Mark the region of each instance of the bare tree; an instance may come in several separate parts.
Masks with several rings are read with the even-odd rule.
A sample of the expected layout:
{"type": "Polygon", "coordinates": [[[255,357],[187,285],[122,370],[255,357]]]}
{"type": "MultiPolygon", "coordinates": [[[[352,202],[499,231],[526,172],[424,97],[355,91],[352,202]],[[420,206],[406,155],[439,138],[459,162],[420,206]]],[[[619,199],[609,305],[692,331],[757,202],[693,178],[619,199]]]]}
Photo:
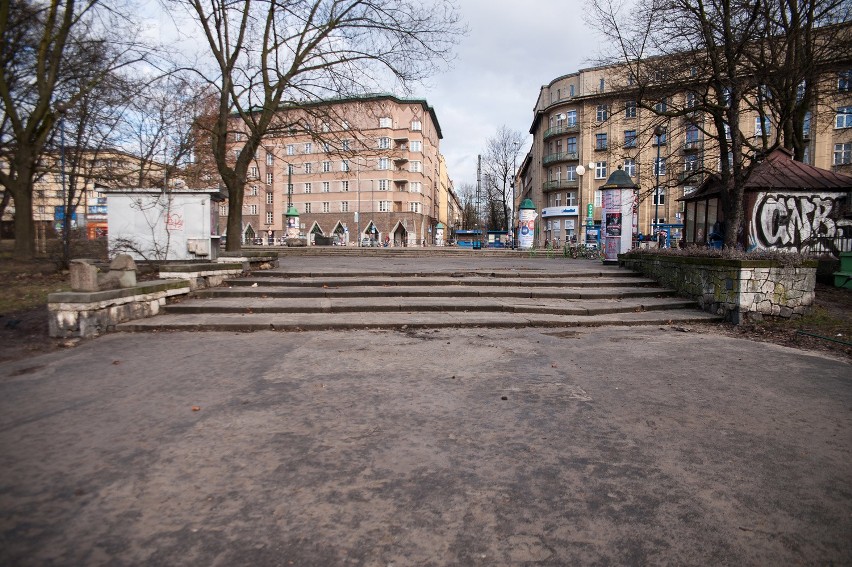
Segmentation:
{"type": "Polygon", "coordinates": [[[405,87],[434,73],[449,60],[454,42],[462,30],[450,0],[417,1],[413,0],[170,0],[174,4],[186,7],[202,30],[215,64],[209,73],[198,71],[217,97],[214,120],[209,123],[212,153],[220,176],[228,192],[227,250],[240,250],[240,238],[233,237],[241,232],[244,189],[249,165],[265,136],[273,132],[321,134],[305,116],[320,111],[324,107],[305,104],[333,97],[389,90],[382,87],[394,81],[405,87]],[[300,112],[278,112],[283,108],[300,112]]]}
{"type": "MultiPolygon", "coordinates": [[[[795,144],[784,137],[800,126],[803,120],[802,108],[781,107],[799,96],[798,90],[808,72],[800,53],[816,54],[819,41],[817,27],[848,20],[848,3],[839,0],[833,13],[815,8],[818,0],[813,0],[811,32],[803,31],[792,42],[778,41],[777,34],[798,29],[799,24],[783,27],[778,21],[793,13],[792,2],[781,0],[754,2],[750,0],[725,0],[718,2],[703,0],[640,1],[630,5],[618,5],[612,0],[597,0],[590,20],[606,35],[614,38],[618,52],[611,54],[610,61],[618,61],[625,69],[625,80],[619,87],[636,98],[638,106],[658,116],[648,129],[666,128],[664,135],[672,136],[676,128],[688,128],[700,135],[705,153],[719,157],[719,169],[703,164],[701,170],[718,175],[722,189],[720,197],[725,219],[725,246],[736,246],[743,223],[745,184],[753,168],[768,151],[782,144],[795,144]],[[751,134],[743,119],[752,111],[758,111],[757,135],[751,134]],[[785,69],[781,64],[788,54],[798,62],[785,69]],[[789,81],[779,80],[785,73],[790,74],[789,81]],[[794,58],[789,50],[802,49],[794,58]],[[780,124],[782,128],[770,128],[771,123],[780,124]]],[[[822,71],[828,62],[819,60],[815,62],[822,71]]],[[[665,154],[663,161],[673,156],[665,154]]]]}
{"type": "Polygon", "coordinates": [[[14,258],[31,259],[35,254],[35,234],[32,211],[33,182],[38,174],[39,163],[51,137],[56,134],[54,127],[62,111],[73,106],[101,83],[105,76],[144,60],[149,53],[136,38],[130,18],[122,14],[115,5],[103,3],[99,0],[50,0],[43,2],[28,0],[3,0],[0,4],[0,95],[3,110],[0,119],[0,158],[6,166],[0,172],[0,185],[10,194],[15,206],[15,239],[14,258]]]}
{"type": "Polygon", "coordinates": [[[521,132],[510,129],[504,125],[499,128],[494,136],[488,139],[482,165],[483,173],[483,187],[486,193],[488,216],[488,225],[494,229],[501,230],[509,230],[513,205],[513,186],[515,171],[521,152],[524,137],[521,132]]]}
{"type": "Polygon", "coordinates": [[[470,230],[477,226],[482,226],[482,219],[479,217],[478,204],[476,200],[476,186],[470,183],[461,183],[457,190],[457,195],[460,203],[461,211],[461,226],[463,230],[470,230]]]}

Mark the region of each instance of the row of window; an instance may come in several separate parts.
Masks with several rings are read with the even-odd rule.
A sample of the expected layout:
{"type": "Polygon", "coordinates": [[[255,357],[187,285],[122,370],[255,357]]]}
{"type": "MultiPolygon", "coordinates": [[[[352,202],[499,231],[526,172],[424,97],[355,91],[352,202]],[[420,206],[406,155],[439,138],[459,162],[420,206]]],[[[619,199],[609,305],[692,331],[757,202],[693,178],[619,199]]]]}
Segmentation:
{"type": "MultiPolygon", "coordinates": [[[[378,212],[390,212],[392,201],[380,200],[377,208],[378,212]]],[[[418,202],[408,202],[408,212],[418,213],[422,213],[422,204],[418,202]]],[[[350,204],[347,200],[338,203],[339,212],[350,212],[350,204]]],[[[247,215],[258,215],[258,205],[245,205],[247,215]]],[[[320,209],[322,213],[331,213],[332,202],[322,202],[320,209]]],[[[303,212],[309,214],[313,212],[313,203],[303,203],[303,212]]],[[[266,223],[271,225],[274,221],[274,213],[271,211],[266,211],[266,223]]],[[[220,205],[220,216],[226,217],[228,213],[227,205],[220,205]]]]}
{"type": "MultiPolygon", "coordinates": [[[[389,191],[390,181],[386,179],[375,180],[375,186],[371,184],[371,189],[375,189],[379,191],[389,191]]],[[[422,193],[422,182],[409,182],[407,191],[411,193],[422,193]]],[[[336,182],[339,192],[350,192],[350,181],[346,180],[336,182]]],[[[314,186],[313,182],[302,183],[302,193],[309,194],[313,193],[314,186]]],[[[331,182],[326,181],[319,183],[321,192],[326,193],[331,192],[332,184],[331,182]]],[[[246,189],[247,196],[257,196],[259,192],[258,186],[252,185],[246,189]]],[[[266,192],[266,204],[273,204],[274,200],[274,193],[266,192]]],[[[290,184],[287,189],[289,193],[296,190],[295,184],[290,184]]]]}
{"type": "MultiPolygon", "coordinates": [[[[567,181],[577,181],[578,177],[575,168],[571,166],[567,166],[564,171],[564,176],[561,168],[548,168],[548,178],[551,182],[563,179],[567,181]]],[[[700,170],[703,162],[699,156],[695,155],[688,155],[684,157],[684,171],[696,171],[700,170]]],[[[663,176],[667,175],[667,162],[665,157],[654,158],[653,174],[663,176]]],[[[623,162],[623,170],[631,177],[635,177],[638,171],[635,159],[625,159],[623,162]]],[[[607,179],[607,161],[599,161],[595,163],[595,179],[607,179]]]]}
{"type": "MultiPolygon", "coordinates": [[[[652,193],[651,200],[651,204],[658,205],[664,205],[666,201],[666,187],[660,186],[657,190],[652,193]]],[[[554,193],[549,196],[548,201],[548,206],[553,207],[562,207],[562,194],[558,193],[554,193]]],[[[577,206],[577,195],[573,191],[565,194],[565,207],[577,206]]],[[[594,195],[594,206],[600,208],[602,205],[602,190],[595,190],[594,195]]]]}
{"type": "MultiPolygon", "coordinates": [[[[288,168],[290,174],[295,174],[299,169],[304,170],[305,175],[314,173],[312,162],[307,162],[303,164],[290,164],[288,168]]],[[[408,161],[408,171],[414,173],[419,173],[423,171],[422,161],[416,160],[408,161]]],[[[378,158],[376,170],[390,170],[391,158],[378,158]]],[[[329,161],[324,161],[320,163],[320,171],[323,173],[331,173],[333,170],[333,162],[329,161]]],[[[344,172],[352,172],[352,167],[349,160],[342,160],[339,165],[339,171],[344,172]]],[[[255,166],[249,167],[248,176],[251,180],[259,178],[259,169],[255,166]]],[[[267,171],[266,176],[266,184],[273,184],[273,173],[267,171]]]]}
{"type": "MultiPolygon", "coordinates": [[[[379,128],[393,128],[393,122],[391,117],[381,117],[379,120],[379,128]]],[[[422,122],[419,120],[413,120],[410,124],[410,131],[422,131],[422,122]]],[[[342,121],[340,127],[341,130],[345,131],[350,129],[350,124],[346,121],[342,121]]],[[[326,133],[331,131],[331,126],[327,123],[322,125],[321,131],[326,133]]],[[[235,135],[235,140],[239,142],[243,140],[244,136],[242,132],[237,132],[235,135]]],[[[305,153],[310,153],[310,151],[306,149],[305,153]]]]}

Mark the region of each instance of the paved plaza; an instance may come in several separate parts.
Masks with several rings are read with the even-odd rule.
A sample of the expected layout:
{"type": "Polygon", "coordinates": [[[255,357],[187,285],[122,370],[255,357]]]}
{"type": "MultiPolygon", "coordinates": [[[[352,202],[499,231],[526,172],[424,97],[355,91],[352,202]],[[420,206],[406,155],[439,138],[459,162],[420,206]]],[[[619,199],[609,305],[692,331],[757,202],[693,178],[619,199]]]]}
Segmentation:
{"type": "Polygon", "coordinates": [[[64,351],[0,365],[0,564],[7,565],[604,565],[779,565],[852,563],[852,377],[848,363],[807,352],[671,326],[595,328],[365,330],[361,331],[113,333],[64,351]]]}

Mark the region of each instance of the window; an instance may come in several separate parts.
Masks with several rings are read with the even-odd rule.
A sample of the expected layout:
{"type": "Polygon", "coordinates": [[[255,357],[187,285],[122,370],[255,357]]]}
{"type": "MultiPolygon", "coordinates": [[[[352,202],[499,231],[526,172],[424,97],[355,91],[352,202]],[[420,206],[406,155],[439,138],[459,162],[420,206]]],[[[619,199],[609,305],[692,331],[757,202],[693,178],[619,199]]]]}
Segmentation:
{"type": "Polygon", "coordinates": [[[341,163],[341,171],[345,172],[349,172],[350,170],[349,160],[342,160],[341,163]]]}
{"type": "Polygon", "coordinates": [[[349,190],[349,181],[345,180],[343,181],[341,181],[341,191],[344,192],[348,192],[349,190]]]}
{"type": "Polygon", "coordinates": [[[312,172],[312,163],[308,162],[304,164],[303,163],[306,175],[307,174],[311,174],[312,172]]]}
{"type": "Polygon", "coordinates": [[[422,183],[420,182],[412,182],[408,185],[410,185],[409,191],[413,193],[421,193],[422,189],[422,183]]]}
{"type": "Polygon", "coordinates": [[[838,108],[835,124],[835,128],[843,128],[852,127],[852,106],[844,107],[838,108]]]}
{"type": "Polygon", "coordinates": [[[607,176],[607,161],[598,161],[595,165],[595,179],[605,179],[607,176]]]}
{"type": "Polygon", "coordinates": [[[328,153],[331,151],[331,147],[329,143],[328,142],[324,142],[322,143],[323,147],[323,151],[326,153],[328,153]]]}
{"type": "Polygon", "coordinates": [[[379,140],[378,147],[381,149],[389,149],[391,146],[391,139],[388,137],[380,137],[379,140]]]}
{"type": "Polygon", "coordinates": [[[392,126],[392,119],[389,117],[381,117],[379,120],[379,127],[382,128],[391,128],[392,126]]]}
{"type": "Polygon", "coordinates": [[[566,180],[571,181],[576,181],[577,179],[576,171],[575,167],[570,166],[566,166],[566,177],[565,175],[566,180]]]}
{"type": "Polygon", "coordinates": [[[378,180],[378,190],[381,191],[387,191],[388,189],[388,180],[384,179],[380,179],[382,180],[378,180]]]}
{"type": "Polygon", "coordinates": [[[312,191],[312,183],[304,183],[304,193],[306,194],[310,194],[312,191]]]}
{"type": "Polygon", "coordinates": [[[258,178],[259,174],[259,172],[258,167],[254,166],[251,166],[249,172],[249,178],[256,179],[258,178]]]}
{"type": "Polygon", "coordinates": [[[554,197],[554,204],[556,207],[560,207],[561,205],[561,195],[560,193],[556,193],[554,197]]]}
{"type": "Polygon", "coordinates": [[[569,137],[566,141],[566,151],[573,154],[577,153],[577,137],[569,137]]]}
{"type": "Polygon", "coordinates": [[[344,130],[348,130],[350,127],[349,122],[344,120],[344,121],[341,122],[341,128],[344,130]]]}
{"type": "Polygon", "coordinates": [[[569,97],[574,97],[575,95],[575,89],[574,85],[569,85],[569,97]]]}
{"type": "Polygon", "coordinates": [[[661,186],[656,188],[653,194],[652,199],[652,204],[657,205],[665,205],[665,198],[666,188],[661,186]]]}
{"type": "Polygon", "coordinates": [[[655,163],[653,175],[666,176],[666,162],[665,158],[661,157],[659,158],[655,158],[655,163]]]}
{"type": "Polygon", "coordinates": [[[389,168],[389,159],[387,158],[379,158],[378,161],[378,169],[381,170],[388,170],[389,168]]]}
{"type": "Polygon", "coordinates": [[[330,182],[325,181],[327,182],[322,182],[322,192],[326,193],[330,192],[330,182]]]}
{"type": "Polygon", "coordinates": [[[266,214],[266,224],[272,224],[274,220],[274,213],[271,211],[267,211],[266,214]]]}
{"type": "Polygon", "coordinates": [[[635,177],[636,173],[636,164],[635,159],[625,159],[624,164],[624,170],[627,175],[631,177],[635,177]]]}
{"type": "Polygon", "coordinates": [[[304,146],[304,153],[307,154],[311,154],[312,152],[312,143],[305,143],[304,146]]]}
{"type": "Polygon", "coordinates": [[[667,132],[663,131],[659,136],[655,134],[654,139],[654,145],[657,146],[662,146],[666,145],[667,141],[667,132]]]}
{"type": "Polygon", "coordinates": [[[311,207],[311,203],[305,203],[304,210],[305,213],[310,213],[312,212],[311,207]]]}
{"type": "Polygon", "coordinates": [[[685,133],[685,149],[693,149],[699,146],[700,135],[697,125],[691,124],[687,126],[685,133]]]}
{"type": "Polygon", "coordinates": [[[268,166],[272,166],[274,162],[274,156],[271,152],[267,152],[266,157],[266,165],[268,166]]]}
{"type": "Polygon", "coordinates": [[[566,126],[572,127],[577,125],[577,110],[569,110],[566,114],[566,126]]]}
{"type": "Polygon", "coordinates": [[[322,171],[323,173],[327,173],[331,171],[331,162],[329,161],[323,161],[322,164],[322,171]]]}
{"type": "Polygon", "coordinates": [[[330,212],[330,202],[323,202],[322,205],[322,211],[323,213],[327,213],[330,212]]]}
{"type": "Polygon", "coordinates": [[[287,164],[288,175],[292,175],[294,172],[295,166],[292,164],[287,164]]]}
{"type": "Polygon", "coordinates": [[[266,204],[273,204],[274,200],[274,194],[271,192],[267,192],[266,195],[266,204]]]}
{"type": "Polygon", "coordinates": [[[765,117],[761,118],[759,116],[755,118],[755,137],[769,137],[771,129],[771,125],[769,117],[765,117]]]}
{"type": "Polygon", "coordinates": [[[251,215],[257,215],[258,213],[258,205],[254,204],[250,205],[248,205],[248,214],[251,215]]]}
{"type": "Polygon", "coordinates": [[[804,98],[806,90],[806,83],[807,82],[803,81],[797,85],[796,98],[796,102],[801,102],[804,98]]]}
{"type": "Polygon", "coordinates": [[[696,96],[694,92],[691,91],[686,93],[685,101],[687,110],[688,109],[696,108],[695,107],[697,103],[696,96]]]}
{"type": "Polygon", "coordinates": [[[381,212],[389,212],[390,210],[390,201],[379,201],[378,204],[378,211],[381,212]]]}
{"type": "Polygon", "coordinates": [[[625,106],[625,118],[636,118],[637,114],[637,105],[636,101],[632,100],[630,101],[626,101],[625,106]]]}
{"type": "Polygon", "coordinates": [[[624,132],[624,148],[636,148],[636,130],[628,130],[624,132]]]}
{"type": "Polygon", "coordinates": [[[599,133],[595,135],[595,150],[607,150],[607,133],[599,133]]]}
{"type": "Polygon", "coordinates": [[[421,152],[422,150],[422,141],[418,140],[412,140],[410,143],[410,150],[414,152],[421,152]]]}
{"type": "Polygon", "coordinates": [[[684,172],[697,172],[700,168],[700,161],[697,155],[693,154],[684,157],[684,172]]]}
{"type": "Polygon", "coordinates": [[[420,213],[421,211],[421,204],[417,202],[409,202],[409,211],[415,213],[420,213]]]}
{"type": "Polygon", "coordinates": [[[600,190],[595,190],[594,197],[594,206],[597,207],[601,207],[602,205],[602,191],[600,190]]]}
{"type": "Polygon", "coordinates": [[[271,173],[267,173],[266,176],[266,183],[267,185],[271,185],[273,182],[273,174],[271,173]]]}
{"type": "Polygon", "coordinates": [[[295,148],[293,144],[289,144],[287,145],[286,146],[286,155],[291,156],[295,155],[295,148]]]}
{"type": "Polygon", "coordinates": [[[237,141],[238,142],[243,140],[243,133],[239,132],[236,132],[234,136],[235,141],[237,141]]]}
{"type": "Polygon", "coordinates": [[[807,111],[803,119],[803,139],[810,139],[811,121],[811,111],[807,111]]]}
{"type": "Polygon", "coordinates": [[[658,102],[654,105],[655,112],[660,113],[665,113],[667,110],[667,99],[664,97],[658,102]]]}
{"type": "Polygon", "coordinates": [[[838,79],[838,92],[850,92],[852,85],[852,70],[847,70],[840,73],[838,79]]]}
{"type": "Polygon", "coordinates": [[[601,92],[601,93],[605,91],[605,79],[603,78],[602,77],[599,81],[599,92],[601,92]]]}
{"type": "Polygon", "coordinates": [[[223,204],[219,206],[219,216],[226,217],[227,217],[228,213],[228,206],[223,204]]]}
{"type": "Polygon", "coordinates": [[[347,140],[342,140],[342,150],[345,151],[349,151],[351,148],[351,140],[345,139],[347,140]]]}
{"type": "Polygon", "coordinates": [[[411,124],[411,130],[414,131],[420,131],[422,130],[422,126],[420,121],[418,120],[414,120],[411,124]]]}
{"type": "Polygon", "coordinates": [[[250,188],[249,195],[252,196],[257,196],[258,194],[258,189],[257,185],[252,185],[250,188]]]}
{"type": "Polygon", "coordinates": [[[422,170],[422,162],[420,161],[413,161],[409,162],[409,171],[412,172],[421,172],[422,170]]]}
{"type": "Polygon", "coordinates": [[[834,144],[834,154],[833,165],[843,165],[852,163],[852,143],[834,144]]]}
{"type": "Polygon", "coordinates": [[[608,109],[606,105],[598,105],[596,112],[596,120],[599,122],[605,122],[608,118],[608,109]]]}
{"type": "Polygon", "coordinates": [[[341,212],[348,212],[349,210],[349,203],[346,201],[342,201],[340,204],[340,208],[341,212]]]}

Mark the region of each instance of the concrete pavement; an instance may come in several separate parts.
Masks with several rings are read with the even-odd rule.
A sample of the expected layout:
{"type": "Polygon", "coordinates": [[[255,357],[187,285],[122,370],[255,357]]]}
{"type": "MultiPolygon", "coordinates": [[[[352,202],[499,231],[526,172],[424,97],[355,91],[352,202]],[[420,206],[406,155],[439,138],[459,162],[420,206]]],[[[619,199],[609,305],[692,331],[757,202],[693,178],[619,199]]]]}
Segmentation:
{"type": "Polygon", "coordinates": [[[774,345],[656,326],[517,330],[471,329],[387,331],[113,333],[73,349],[0,365],[0,565],[592,565],[779,565],[852,563],[852,374],[847,363],[774,345]]]}

